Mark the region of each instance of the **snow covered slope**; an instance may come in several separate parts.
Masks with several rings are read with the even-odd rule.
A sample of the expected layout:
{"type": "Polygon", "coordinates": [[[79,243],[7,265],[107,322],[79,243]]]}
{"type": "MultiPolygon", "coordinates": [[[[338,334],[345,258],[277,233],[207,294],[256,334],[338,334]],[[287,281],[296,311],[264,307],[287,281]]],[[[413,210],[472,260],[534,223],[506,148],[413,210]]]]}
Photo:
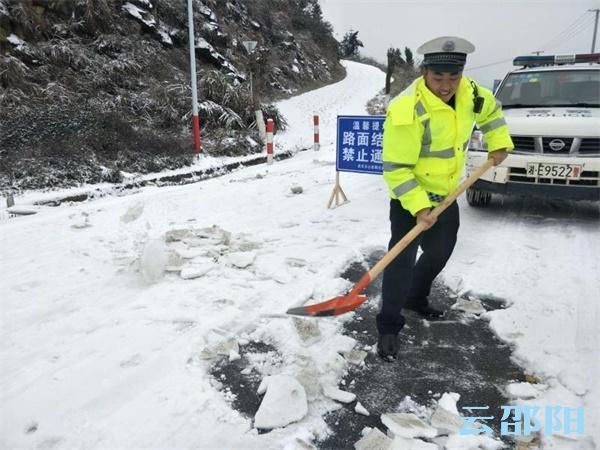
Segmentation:
{"type": "MultiPolygon", "coordinates": [[[[348,263],[388,244],[388,197],[382,180],[378,176],[343,173],[340,181],[351,203],[330,211],[325,208],[335,177],[335,119],[337,114],[364,114],[364,104],[383,86],[384,74],[373,67],[347,62],[348,77],[340,83],[279,103],[290,124],[290,131],[276,135],[276,150],[311,146],[313,111],[321,115],[322,149],[317,153],[310,150],[269,166],[255,166],[221,177],[188,186],[144,189],[137,194],[45,210],[36,215],[0,222],[0,309],[2,313],[0,336],[0,448],[284,448],[298,448],[296,438],[310,441],[327,433],[322,414],[336,405],[319,394],[308,404],[308,415],[300,421],[260,436],[249,421],[231,408],[227,394],[207,373],[211,352],[236,357],[236,345],[255,340],[272,343],[283,356],[265,374],[299,377],[308,370],[317,384],[336,386],[345,366],[337,353],[351,348],[353,340],[340,335],[340,324],[353,316],[319,320],[319,345],[308,345],[297,332],[293,320],[276,316],[290,307],[335,296],[350,286],[338,276],[348,263]],[[301,195],[290,192],[295,184],[303,188],[301,195]]],[[[513,302],[513,307],[490,314],[492,327],[504,338],[516,344],[516,357],[550,387],[530,403],[586,406],[586,432],[600,428],[598,417],[598,324],[599,235],[597,205],[569,206],[567,213],[553,212],[552,208],[515,201],[482,212],[462,205],[462,224],[458,247],[444,275],[449,285],[459,292],[491,293],[513,302]]],[[[547,439],[547,448],[582,448],[579,441],[547,439]]]]}

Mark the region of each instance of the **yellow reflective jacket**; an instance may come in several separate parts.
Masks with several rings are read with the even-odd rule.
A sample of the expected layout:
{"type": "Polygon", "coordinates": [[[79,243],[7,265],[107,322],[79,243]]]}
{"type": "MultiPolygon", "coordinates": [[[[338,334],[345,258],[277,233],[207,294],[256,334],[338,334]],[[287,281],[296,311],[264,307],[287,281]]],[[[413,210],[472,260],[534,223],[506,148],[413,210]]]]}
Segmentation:
{"type": "Polygon", "coordinates": [[[477,85],[478,94],[485,99],[481,113],[473,113],[474,100],[472,81],[463,75],[455,96],[455,109],[446,104],[426,87],[423,77],[419,77],[404,91],[392,100],[388,106],[383,135],[383,174],[391,197],[400,201],[404,209],[415,215],[419,210],[437,205],[442,197],[446,196],[458,186],[464,168],[465,154],[475,122],[484,134],[489,151],[505,148],[510,151],[514,147],[507,128],[500,105],[490,90],[477,85]]]}

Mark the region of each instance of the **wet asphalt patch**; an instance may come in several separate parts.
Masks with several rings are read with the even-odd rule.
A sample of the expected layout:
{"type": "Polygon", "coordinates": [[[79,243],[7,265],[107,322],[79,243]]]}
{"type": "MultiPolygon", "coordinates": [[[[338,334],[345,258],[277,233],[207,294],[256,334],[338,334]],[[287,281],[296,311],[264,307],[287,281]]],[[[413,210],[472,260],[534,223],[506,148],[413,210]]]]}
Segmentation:
{"type": "MultiPolygon", "coordinates": [[[[457,405],[459,412],[468,417],[469,412],[460,408],[467,406],[481,406],[490,408],[476,415],[493,415],[494,419],[486,422],[500,437],[500,424],[501,406],[510,403],[501,390],[509,383],[527,380],[525,374],[511,359],[511,347],[494,336],[485,318],[450,309],[456,299],[448,287],[440,282],[434,282],[430,299],[431,304],[446,310],[445,318],[427,322],[415,313],[407,311],[405,315],[407,322],[400,334],[400,349],[397,361],[383,362],[375,352],[377,337],[375,321],[381,289],[381,276],[364,290],[370,300],[363,305],[344,324],[343,333],[357,340],[357,349],[372,348],[361,366],[350,365],[338,388],[356,394],[357,399],[324,417],[332,432],[328,439],[315,443],[319,449],[353,449],[364,427],[372,427],[387,431],[380,419],[381,414],[393,412],[413,412],[407,405],[415,404],[431,408],[443,392],[456,392],[461,396],[457,405]],[[371,416],[364,416],[353,411],[358,400],[369,412],[371,416]],[[412,402],[403,401],[409,396],[412,402]]],[[[263,398],[256,393],[262,377],[256,370],[249,370],[251,360],[263,354],[269,361],[281,357],[272,345],[259,342],[251,342],[240,347],[241,359],[230,361],[225,357],[214,364],[210,372],[226,398],[230,399],[232,407],[249,418],[253,418],[263,398]]],[[[376,251],[365,257],[364,261],[352,263],[341,276],[354,283],[383,256],[384,251],[376,251]]],[[[477,296],[487,311],[504,308],[506,304],[499,298],[477,296]]],[[[508,447],[513,448],[512,441],[505,440],[508,447]]]]}
{"type": "Polygon", "coordinates": [[[257,355],[261,355],[272,361],[276,361],[281,359],[280,355],[275,347],[270,344],[262,342],[251,342],[240,347],[240,359],[231,361],[227,358],[220,359],[214,364],[209,372],[211,376],[215,379],[217,386],[230,401],[233,408],[248,418],[253,418],[260,405],[262,398],[257,392],[263,376],[254,370],[247,370],[252,366],[250,359],[257,355]]]}
{"type": "MultiPolygon", "coordinates": [[[[375,321],[381,290],[381,276],[365,290],[370,300],[356,311],[355,318],[344,323],[344,333],[356,339],[359,347],[372,346],[374,351],[369,352],[363,366],[351,366],[340,388],[355,393],[359,402],[368,410],[371,416],[362,416],[354,411],[355,403],[346,405],[324,417],[333,432],[329,438],[317,444],[319,449],[351,449],[360,438],[363,427],[376,427],[385,432],[386,428],[380,421],[380,414],[395,412],[416,412],[401,408],[401,404],[407,396],[418,405],[431,407],[443,392],[456,392],[461,396],[457,406],[460,413],[468,417],[469,412],[460,408],[464,406],[488,406],[488,410],[476,414],[481,416],[494,415],[494,419],[486,422],[500,437],[500,422],[501,406],[509,404],[509,400],[502,394],[502,387],[511,382],[525,381],[525,374],[511,359],[511,348],[495,336],[484,318],[469,315],[449,308],[456,300],[449,288],[436,280],[432,288],[429,303],[446,311],[445,318],[428,322],[412,311],[405,311],[406,324],[400,334],[400,349],[397,360],[393,362],[382,361],[375,352],[377,333],[375,321]]],[[[354,262],[341,276],[354,283],[383,256],[385,252],[375,252],[366,257],[364,263],[354,262]]],[[[486,311],[503,308],[505,304],[501,299],[478,296],[486,311]]],[[[508,446],[512,446],[511,441],[505,441],[508,446]]]]}

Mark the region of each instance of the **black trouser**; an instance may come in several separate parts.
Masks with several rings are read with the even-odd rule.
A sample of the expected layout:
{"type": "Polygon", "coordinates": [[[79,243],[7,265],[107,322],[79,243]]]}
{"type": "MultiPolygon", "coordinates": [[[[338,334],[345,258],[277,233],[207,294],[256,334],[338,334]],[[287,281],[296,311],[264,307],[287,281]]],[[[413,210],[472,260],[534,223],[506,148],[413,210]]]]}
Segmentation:
{"type": "MultiPolygon", "coordinates": [[[[441,271],[450,257],[455,246],[459,224],[459,211],[457,203],[453,202],[438,218],[434,226],[427,230],[419,236],[396,257],[386,268],[383,275],[382,300],[381,309],[376,318],[379,334],[397,334],[404,325],[405,320],[401,312],[401,307],[427,305],[427,300],[433,280],[441,271]],[[417,250],[420,245],[423,251],[415,265],[417,250]]],[[[407,210],[403,209],[399,201],[391,199],[390,206],[391,238],[387,249],[391,249],[416,223],[416,219],[407,210]]]]}

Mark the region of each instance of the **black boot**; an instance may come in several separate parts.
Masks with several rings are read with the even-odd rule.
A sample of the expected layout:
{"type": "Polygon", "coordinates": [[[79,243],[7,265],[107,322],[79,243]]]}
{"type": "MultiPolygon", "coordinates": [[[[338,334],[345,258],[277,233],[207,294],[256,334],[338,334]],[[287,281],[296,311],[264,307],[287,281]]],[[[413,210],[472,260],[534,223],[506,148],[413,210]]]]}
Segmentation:
{"type": "Polygon", "coordinates": [[[398,349],[399,351],[398,336],[395,334],[379,334],[378,341],[378,355],[384,360],[390,362],[396,360],[398,349]]]}
{"type": "Polygon", "coordinates": [[[425,319],[432,320],[443,318],[445,315],[445,311],[429,306],[426,302],[423,302],[418,304],[412,303],[407,304],[404,308],[414,311],[425,318],[425,319]]]}

